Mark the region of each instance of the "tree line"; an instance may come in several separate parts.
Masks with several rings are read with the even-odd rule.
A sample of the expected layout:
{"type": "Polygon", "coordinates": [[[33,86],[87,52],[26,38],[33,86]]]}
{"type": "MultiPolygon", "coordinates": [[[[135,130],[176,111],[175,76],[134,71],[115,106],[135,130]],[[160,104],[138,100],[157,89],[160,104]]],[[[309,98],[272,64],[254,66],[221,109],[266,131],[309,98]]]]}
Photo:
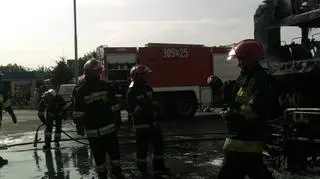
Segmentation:
{"type": "MultiPolygon", "coordinates": [[[[78,59],[78,74],[75,76],[74,72],[74,69],[69,68],[65,57],[60,57],[56,62],[54,66],[40,66],[34,69],[29,68],[19,65],[15,63],[13,64],[9,63],[9,64],[0,66],[0,69],[6,69],[6,71],[13,72],[39,72],[43,74],[46,79],[50,79],[53,86],[56,87],[60,86],[62,84],[70,82],[73,78],[76,77],[80,76],[83,72],[83,66],[85,62],[92,58],[96,58],[96,53],[95,51],[91,51],[78,59]]],[[[43,83],[41,82],[38,84],[40,85],[43,83]]]]}

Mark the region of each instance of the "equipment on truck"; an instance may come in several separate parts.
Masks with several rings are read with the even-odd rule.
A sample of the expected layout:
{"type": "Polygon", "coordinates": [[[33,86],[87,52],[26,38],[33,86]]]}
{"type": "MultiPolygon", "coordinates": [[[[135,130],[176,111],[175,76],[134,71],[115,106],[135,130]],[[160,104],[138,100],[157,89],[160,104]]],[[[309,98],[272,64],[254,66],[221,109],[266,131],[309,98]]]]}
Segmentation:
{"type": "Polygon", "coordinates": [[[263,45],[265,50],[265,59],[261,63],[268,71],[274,79],[274,86],[277,90],[278,100],[279,117],[270,122],[270,128],[272,132],[267,149],[270,155],[276,158],[279,166],[295,170],[306,169],[312,166],[319,164],[320,148],[320,92],[320,70],[319,66],[320,58],[320,41],[315,38],[317,34],[312,34],[314,28],[320,28],[320,16],[319,1],[312,0],[306,1],[298,0],[294,0],[290,2],[286,0],[266,0],[257,10],[254,17],[255,27],[254,31],[255,39],[260,41],[263,45]],[[301,28],[301,37],[293,39],[291,44],[281,43],[281,28],[285,26],[292,26],[301,28]],[[300,39],[301,43],[295,43],[296,39],[300,39]]]}
{"type": "MultiPolygon", "coordinates": [[[[165,117],[189,117],[193,116],[198,108],[198,104],[210,104],[212,100],[212,95],[211,90],[207,83],[207,77],[211,75],[216,68],[214,64],[215,60],[219,61],[224,60],[228,52],[229,47],[206,47],[202,45],[186,44],[149,43],[144,47],[115,47],[99,46],[97,49],[97,56],[103,63],[108,72],[105,76],[107,81],[114,83],[118,90],[119,96],[125,97],[125,93],[129,85],[129,75],[131,67],[137,64],[142,64],[150,67],[153,71],[149,78],[150,85],[154,87],[154,98],[161,103],[164,108],[163,110],[165,117]]],[[[222,79],[230,79],[230,76],[226,76],[222,79]]],[[[229,72],[234,70],[225,70],[229,72]]],[[[230,66],[224,66],[230,68],[230,66]]]]}

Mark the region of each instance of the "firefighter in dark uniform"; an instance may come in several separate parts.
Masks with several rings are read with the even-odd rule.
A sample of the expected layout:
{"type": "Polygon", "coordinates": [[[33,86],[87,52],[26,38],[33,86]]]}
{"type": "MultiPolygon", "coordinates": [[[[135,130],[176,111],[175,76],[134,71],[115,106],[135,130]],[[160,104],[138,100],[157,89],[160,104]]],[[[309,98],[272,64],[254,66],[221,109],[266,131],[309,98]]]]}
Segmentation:
{"type": "Polygon", "coordinates": [[[53,122],[55,122],[55,134],[54,138],[55,146],[58,147],[60,146],[59,142],[61,138],[62,119],[66,114],[66,109],[69,107],[70,103],[66,103],[66,102],[61,95],[57,94],[56,94],[55,90],[51,89],[50,89],[43,94],[38,107],[38,116],[42,123],[46,125],[45,134],[45,144],[42,149],[50,149],[51,145],[52,132],[53,126],[53,122]]]}
{"type": "MultiPolygon", "coordinates": [[[[75,101],[74,101],[77,89],[83,84],[85,79],[85,75],[82,75],[78,77],[78,82],[74,89],[73,88],[72,96],[72,100],[71,100],[73,103],[73,105],[75,101]]],[[[76,119],[78,118],[73,118],[73,121],[76,126],[77,132],[78,134],[83,136],[84,134],[84,130],[83,125],[81,125],[79,120],[76,119]]]]}
{"type": "MultiPolygon", "coordinates": [[[[13,123],[17,124],[17,119],[15,115],[11,106],[11,105],[10,101],[8,97],[8,93],[6,89],[5,90],[4,86],[2,82],[3,74],[0,70],[0,103],[0,129],[1,131],[2,115],[2,111],[3,109],[8,112],[12,119],[13,123]]],[[[4,159],[0,156],[0,167],[7,164],[8,162],[8,160],[4,159]]]]}
{"type": "Polygon", "coordinates": [[[115,93],[111,90],[113,89],[106,81],[100,80],[100,75],[103,69],[101,64],[98,60],[92,59],[84,64],[85,77],[85,81],[76,89],[75,94],[74,107],[75,107],[73,116],[77,118],[84,127],[88,138],[91,150],[93,154],[99,178],[108,178],[108,173],[106,163],[106,153],[110,154],[112,174],[118,178],[124,178],[122,174],[120,159],[119,143],[117,133],[120,124],[118,123],[121,119],[120,107],[116,99],[115,93]]]}
{"type": "Polygon", "coordinates": [[[222,89],[223,85],[223,83],[221,79],[218,76],[212,75],[207,78],[207,84],[210,86],[212,94],[213,104],[214,106],[214,104],[219,105],[216,103],[222,100],[217,98],[221,97],[221,94],[220,96],[221,90],[219,89],[222,89]]]}
{"type": "Polygon", "coordinates": [[[156,173],[169,174],[169,169],[165,167],[163,155],[164,155],[164,147],[163,134],[159,125],[158,121],[160,117],[161,113],[160,105],[153,100],[153,90],[151,86],[147,83],[146,75],[152,71],[147,66],[143,65],[137,65],[131,68],[130,74],[131,82],[127,94],[127,103],[129,116],[133,118],[136,134],[137,156],[137,165],[140,172],[144,175],[148,175],[147,164],[147,158],[148,146],[149,142],[153,143],[154,150],[153,159],[153,169],[156,173]]]}
{"type": "Polygon", "coordinates": [[[273,177],[264,164],[262,158],[262,153],[266,139],[268,134],[267,129],[268,127],[267,122],[271,117],[273,110],[273,105],[277,98],[273,96],[272,88],[270,86],[270,78],[268,75],[260,65],[259,60],[263,59],[263,47],[258,41],[251,39],[244,40],[235,45],[229,54],[228,60],[233,59],[237,59],[239,62],[239,66],[242,71],[240,75],[237,79],[233,87],[232,94],[232,99],[229,111],[223,115],[228,127],[228,132],[229,134],[225,141],[223,148],[225,152],[225,156],[223,164],[218,176],[219,179],[224,179],[243,178],[247,175],[253,179],[272,179],[273,177]]]}

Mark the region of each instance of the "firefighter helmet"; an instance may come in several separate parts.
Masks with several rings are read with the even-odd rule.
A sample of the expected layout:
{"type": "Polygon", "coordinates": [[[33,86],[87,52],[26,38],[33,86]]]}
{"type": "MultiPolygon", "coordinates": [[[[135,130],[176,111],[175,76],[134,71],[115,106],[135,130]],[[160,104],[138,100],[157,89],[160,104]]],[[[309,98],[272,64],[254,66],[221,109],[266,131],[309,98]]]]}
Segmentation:
{"type": "Polygon", "coordinates": [[[258,41],[253,39],[247,39],[241,41],[234,46],[229,53],[227,60],[237,59],[238,60],[246,67],[248,67],[252,66],[257,62],[263,58],[263,48],[262,44],[258,41]]]}
{"type": "Polygon", "coordinates": [[[139,76],[147,74],[152,72],[152,70],[148,67],[145,65],[139,64],[134,66],[133,66],[130,71],[130,78],[131,80],[135,80],[136,77],[139,76]]]}
{"type": "Polygon", "coordinates": [[[103,69],[102,63],[99,61],[93,58],[89,60],[85,63],[83,69],[84,67],[84,73],[85,75],[94,76],[99,76],[101,73],[103,69]]]}
{"type": "Polygon", "coordinates": [[[55,90],[54,89],[50,89],[46,91],[42,96],[43,99],[47,102],[51,102],[56,95],[57,95],[55,90]]]}
{"type": "Polygon", "coordinates": [[[207,80],[207,84],[210,85],[215,82],[218,78],[217,76],[213,75],[212,75],[208,77],[207,80]]]}

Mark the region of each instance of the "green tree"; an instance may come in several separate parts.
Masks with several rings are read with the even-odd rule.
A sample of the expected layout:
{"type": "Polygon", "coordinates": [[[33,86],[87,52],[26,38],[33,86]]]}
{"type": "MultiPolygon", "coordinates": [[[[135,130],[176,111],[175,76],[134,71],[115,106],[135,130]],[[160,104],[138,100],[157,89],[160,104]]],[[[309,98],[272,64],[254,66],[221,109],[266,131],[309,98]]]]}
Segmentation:
{"type": "Polygon", "coordinates": [[[96,51],[92,50],[94,51],[91,51],[87,53],[82,57],[79,58],[79,60],[82,60],[86,62],[87,61],[91,59],[92,58],[96,58],[97,56],[97,55],[96,51]]]}
{"type": "Polygon", "coordinates": [[[59,87],[61,84],[68,83],[71,79],[72,81],[73,75],[72,70],[69,68],[68,67],[65,58],[61,58],[60,61],[56,61],[56,65],[53,69],[51,75],[51,82],[55,88],[59,87]]]}
{"type": "MultiPolygon", "coordinates": [[[[47,79],[51,78],[52,74],[52,67],[39,66],[34,70],[32,71],[35,73],[39,73],[45,78],[43,79],[47,79]]],[[[36,83],[36,87],[39,88],[43,85],[44,85],[44,81],[42,80],[37,80],[36,83]]]]}
{"type": "Polygon", "coordinates": [[[39,66],[34,70],[32,71],[37,72],[44,74],[44,76],[46,79],[51,77],[53,69],[52,67],[39,66]]]}

